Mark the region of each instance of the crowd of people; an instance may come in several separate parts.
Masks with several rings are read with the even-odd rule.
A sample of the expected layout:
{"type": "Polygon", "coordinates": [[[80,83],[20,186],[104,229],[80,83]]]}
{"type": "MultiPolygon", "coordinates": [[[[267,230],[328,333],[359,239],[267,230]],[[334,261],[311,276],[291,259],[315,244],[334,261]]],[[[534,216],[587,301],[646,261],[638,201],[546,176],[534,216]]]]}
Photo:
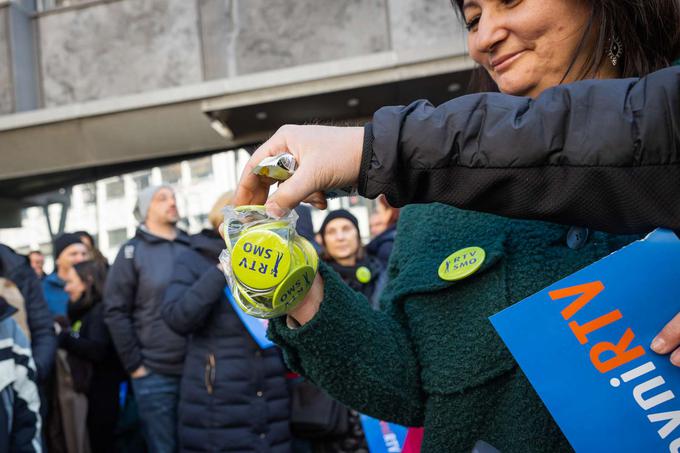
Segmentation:
{"type": "MultiPolygon", "coordinates": [[[[680,230],[679,190],[680,68],[670,66],[680,58],[680,4],[675,0],[586,1],[550,0],[456,0],[451,2],[466,26],[470,57],[479,65],[479,84],[497,92],[468,95],[434,107],[425,101],[379,109],[363,127],[284,126],[253,153],[235,194],[219,198],[209,218],[213,227],[191,237],[177,228],[178,211],[171,187],[150,187],[140,193],[135,213],[141,224],[110,267],[86,232],[64,234],[54,241],[55,272],[45,277],[39,252],[25,258],[0,245],[0,447],[18,451],[82,452],[114,450],[163,452],[182,451],[360,452],[368,450],[357,412],[410,427],[405,449],[415,452],[481,451],[534,452],[571,451],[568,442],[487,320],[489,316],[608,254],[657,226],[680,230]],[[264,204],[274,218],[298,208],[300,234],[311,239],[314,233],[302,200],[325,208],[324,190],[350,186],[378,203],[370,222],[374,241],[363,247],[356,217],[346,210],[330,211],[315,236],[322,263],[306,298],[286,315],[269,321],[268,336],[278,347],[260,347],[232,304],[217,255],[224,246],[218,232],[222,206],[264,204]],[[293,154],[299,164],[295,174],[270,195],[271,180],[251,173],[262,160],[284,150],[293,154]],[[438,270],[452,252],[472,246],[485,250],[485,259],[471,278],[447,279],[438,270]]],[[[649,347],[680,367],[680,316],[673,318],[649,347]]]]}
{"type": "MultiPolygon", "coordinates": [[[[122,245],[111,266],[97,248],[91,235],[83,231],[61,234],[53,242],[54,272],[44,273],[44,255],[36,251],[24,257],[1,245],[0,338],[13,340],[14,367],[25,370],[23,377],[7,384],[17,389],[17,408],[5,408],[4,417],[23,421],[12,426],[12,432],[0,433],[0,443],[18,451],[40,451],[77,453],[130,451],[135,452],[211,451],[334,452],[367,451],[357,412],[336,403],[343,413],[345,421],[326,433],[296,428],[292,419],[294,389],[314,386],[288,370],[278,348],[260,348],[228,301],[228,288],[217,257],[225,247],[219,232],[223,208],[233,202],[233,193],[225,193],[216,201],[208,217],[211,227],[191,236],[177,227],[179,215],[173,190],[168,186],[149,187],[138,194],[135,214],[140,223],[134,237],[122,245]]],[[[377,304],[392,241],[395,215],[385,217],[385,209],[398,213],[383,201],[371,220],[374,242],[363,248],[357,217],[345,210],[330,212],[319,229],[317,246],[323,259],[339,271],[347,283],[377,304]]],[[[309,239],[315,241],[309,208],[299,207],[297,230],[309,239]]],[[[316,398],[329,399],[320,389],[314,387],[316,398]]]]}

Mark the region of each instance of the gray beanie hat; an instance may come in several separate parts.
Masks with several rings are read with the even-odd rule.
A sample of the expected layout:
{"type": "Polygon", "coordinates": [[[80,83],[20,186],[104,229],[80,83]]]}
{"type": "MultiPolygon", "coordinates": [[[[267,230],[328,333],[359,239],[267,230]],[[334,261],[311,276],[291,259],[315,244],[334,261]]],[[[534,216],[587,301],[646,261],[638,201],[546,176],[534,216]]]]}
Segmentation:
{"type": "Polygon", "coordinates": [[[159,190],[163,188],[167,188],[175,193],[171,186],[164,185],[157,186],[151,186],[147,187],[139,192],[137,202],[134,209],[134,214],[139,222],[145,222],[151,202],[154,196],[159,190]]]}

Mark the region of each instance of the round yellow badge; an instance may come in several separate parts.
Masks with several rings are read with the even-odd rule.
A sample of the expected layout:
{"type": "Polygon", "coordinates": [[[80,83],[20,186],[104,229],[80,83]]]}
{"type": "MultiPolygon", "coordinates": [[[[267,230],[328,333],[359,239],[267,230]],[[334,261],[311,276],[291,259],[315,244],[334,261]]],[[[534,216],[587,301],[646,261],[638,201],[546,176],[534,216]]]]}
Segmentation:
{"type": "Polygon", "coordinates": [[[439,267],[438,274],[441,279],[448,281],[455,281],[463,279],[475,273],[481,266],[485,259],[485,250],[479,247],[468,247],[457,251],[452,254],[443,261],[439,267]]]}
{"type": "Polygon", "coordinates": [[[270,230],[252,230],[242,235],[234,245],[231,256],[231,264],[235,277],[247,287],[257,290],[268,290],[281,283],[288,273],[291,265],[291,253],[286,240],[270,230]]]}
{"type": "Polygon", "coordinates": [[[279,285],[275,291],[273,299],[273,309],[279,311],[286,312],[294,308],[305,296],[311,287],[315,276],[315,270],[310,266],[305,265],[296,269],[279,285]]]}
{"type": "Polygon", "coordinates": [[[366,284],[370,282],[372,278],[372,276],[371,272],[369,268],[365,266],[360,266],[362,267],[357,268],[355,275],[357,279],[360,283],[366,284]]]}

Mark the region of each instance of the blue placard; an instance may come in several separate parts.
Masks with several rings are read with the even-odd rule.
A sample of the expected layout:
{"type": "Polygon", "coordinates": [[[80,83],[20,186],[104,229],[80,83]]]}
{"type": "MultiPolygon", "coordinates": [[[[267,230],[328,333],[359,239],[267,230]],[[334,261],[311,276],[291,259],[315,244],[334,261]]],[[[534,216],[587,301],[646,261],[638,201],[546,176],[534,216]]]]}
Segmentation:
{"type": "Polygon", "coordinates": [[[370,453],[401,453],[407,433],[407,428],[396,424],[383,421],[361,414],[361,422],[365,437],[366,438],[370,453]]]}
{"type": "Polygon", "coordinates": [[[660,356],[651,351],[649,345],[658,332],[680,311],[680,242],[674,233],[666,230],[657,230],[642,241],[638,241],[489,318],[569,441],[577,452],[677,452],[680,448],[680,369],[671,365],[667,356],[660,356]]]}
{"type": "Polygon", "coordinates": [[[266,337],[268,321],[264,319],[255,318],[245,313],[239,306],[233,297],[228,287],[225,287],[224,291],[228,300],[236,314],[238,315],[241,321],[248,331],[253,339],[261,349],[267,349],[275,346],[275,344],[266,337]]]}

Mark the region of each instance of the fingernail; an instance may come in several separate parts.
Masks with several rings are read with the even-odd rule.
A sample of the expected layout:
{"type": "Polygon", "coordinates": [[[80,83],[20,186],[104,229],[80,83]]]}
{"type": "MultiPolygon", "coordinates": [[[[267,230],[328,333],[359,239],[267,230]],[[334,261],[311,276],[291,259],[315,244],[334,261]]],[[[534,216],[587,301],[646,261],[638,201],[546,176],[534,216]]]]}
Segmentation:
{"type": "Polygon", "coordinates": [[[671,363],[676,366],[680,366],[680,351],[676,350],[671,356],[670,359],[671,363]]]}
{"type": "Polygon", "coordinates": [[[277,203],[272,201],[273,202],[267,202],[265,205],[266,213],[272,217],[276,218],[280,218],[285,216],[286,214],[286,210],[282,209],[277,203]]]}
{"type": "Polygon", "coordinates": [[[657,337],[652,341],[651,345],[651,349],[656,352],[661,354],[663,350],[665,345],[665,341],[661,338],[657,337]]]}

